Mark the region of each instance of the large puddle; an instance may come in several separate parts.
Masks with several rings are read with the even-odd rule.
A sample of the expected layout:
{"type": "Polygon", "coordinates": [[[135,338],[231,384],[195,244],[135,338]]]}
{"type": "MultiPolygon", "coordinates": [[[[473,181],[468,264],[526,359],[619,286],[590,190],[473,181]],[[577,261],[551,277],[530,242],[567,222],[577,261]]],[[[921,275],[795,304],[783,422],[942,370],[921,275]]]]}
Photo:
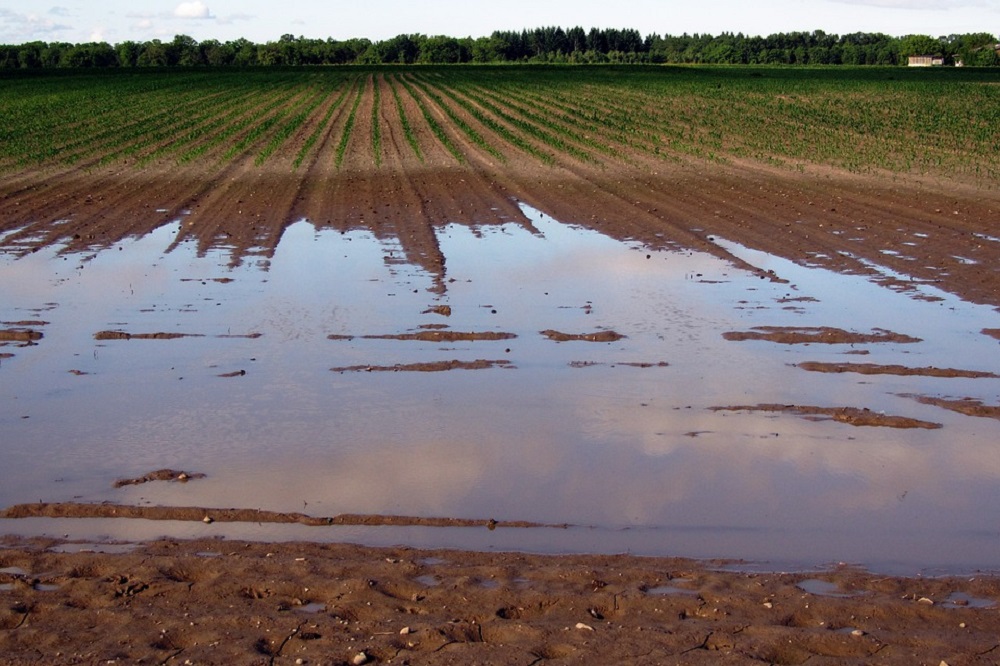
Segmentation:
{"type": "Polygon", "coordinates": [[[1000,327],[1000,314],[919,285],[904,293],[855,277],[797,265],[717,239],[726,249],[781,280],[763,280],[710,255],[643,249],[561,223],[526,207],[533,230],[517,224],[477,228],[450,226],[437,230],[447,269],[444,281],[400,260],[401,249],[364,232],[318,231],[304,220],[289,227],[271,260],[232,268],[224,248],[199,256],[193,242],[169,249],[183,220],[94,256],[62,256],[46,250],[22,258],[0,257],[0,329],[41,331],[41,339],[7,341],[0,364],[0,505],[62,501],[249,508],[330,516],[346,513],[534,521],[568,528],[364,527],[34,519],[0,521],[0,532],[133,539],[165,535],[326,540],[558,552],[580,551],[737,558],[794,566],[846,561],[888,571],[997,569],[1000,565],[1000,454],[1000,420],[945,409],[947,399],[997,405],[1000,379],[930,375],[932,367],[1000,374],[997,340],[980,331],[1000,327]],[[202,479],[114,487],[115,480],[169,467],[206,474],[202,479]],[[724,333],[788,332],[804,333],[806,342],[724,338],[724,333]],[[826,344],[820,326],[868,335],[872,340],[826,344]],[[843,406],[877,417],[868,425],[836,414],[843,406]],[[882,415],[922,423],[923,427],[887,427],[882,415]],[[918,374],[886,374],[884,366],[922,369],[918,374]],[[916,342],[881,336],[885,331],[921,339],[916,342]]]}

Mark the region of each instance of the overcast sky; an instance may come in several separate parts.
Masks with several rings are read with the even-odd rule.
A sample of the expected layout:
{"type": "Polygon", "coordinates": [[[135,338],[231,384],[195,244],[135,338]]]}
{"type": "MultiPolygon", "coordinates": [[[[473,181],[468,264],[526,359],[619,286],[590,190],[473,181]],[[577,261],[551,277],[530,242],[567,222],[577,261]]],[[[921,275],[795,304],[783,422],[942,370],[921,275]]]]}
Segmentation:
{"type": "Polygon", "coordinates": [[[892,35],[925,34],[933,36],[973,32],[1000,33],[1000,0],[489,0],[371,0],[365,1],[319,0],[51,0],[0,0],[0,43],[20,43],[34,40],[71,42],[170,39],[177,34],[189,35],[199,41],[210,39],[229,40],[245,37],[257,43],[275,40],[283,34],[320,38],[367,37],[377,41],[403,33],[443,34],[458,37],[487,35],[493,31],[556,25],[566,27],[636,28],[643,34],[663,34],[740,32],[750,35],[766,35],[778,32],[823,30],[829,33],[882,32],[892,35]]]}

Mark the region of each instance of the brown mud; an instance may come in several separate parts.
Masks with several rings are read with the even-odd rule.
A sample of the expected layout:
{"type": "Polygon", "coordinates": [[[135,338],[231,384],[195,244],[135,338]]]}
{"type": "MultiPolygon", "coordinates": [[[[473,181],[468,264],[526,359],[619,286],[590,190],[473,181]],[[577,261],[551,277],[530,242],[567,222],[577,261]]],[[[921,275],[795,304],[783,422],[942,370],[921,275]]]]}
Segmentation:
{"type": "Polygon", "coordinates": [[[626,336],[610,330],[579,334],[571,334],[549,329],[539,332],[544,336],[549,339],[556,342],[576,341],[599,342],[614,342],[625,338],[626,336]]]}
{"type": "MultiPolygon", "coordinates": [[[[166,332],[142,333],[132,333],[116,330],[107,330],[105,331],[100,331],[94,334],[94,339],[99,341],[116,340],[130,340],[134,339],[145,340],[171,340],[192,337],[207,337],[204,334],[166,332]]],[[[255,339],[262,336],[258,333],[253,333],[249,334],[225,334],[213,336],[217,338],[234,338],[255,339]]]]}
{"type": "Polygon", "coordinates": [[[159,481],[186,482],[193,479],[199,479],[207,477],[202,473],[192,473],[170,469],[160,469],[146,474],[140,477],[120,479],[113,484],[115,488],[119,488],[131,485],[139,485],[154,481],[159,481]]]}
{"type": "Polygon", "coordinates": [[[287,226],[304,217],[318,228],[363,229],[399,243],[405,261],[420,266],[435,277],[436,291],[447,289],[447,266],[435,232],[446,224],[488,225],[515,224],[532,228],[517,204],[523,202],[562,221],[659,248],[691,249],[711,253],[770,280],[776,277],[737,258],[715,242],[717,237],[804,264],[859,274],[873,274],[872,265],[881,265],[912,279],[879,278],[898,289],[929,283],[974,302],[1000,306],[1000,244],[983,239],[1000,212],[1000,188],[917,174],[853,174],[816,163],[793,169],[731,156],[711,161],[666,153],[657,157],[625,143],[589,160],[537,146],[534,154],[503,141],[462,108],[450,103],[451,111],[493,143],[503,160],[468,139],[420,87],[404,88],[398,75],[363,80],[361,100],[342,164],[335,158],[350,100],[340,106],[299,168],[291,166],[304,138],[297,135],[262,165],[254,161],[267,136],[228,161],[216,153],[183,164],[167,159],[136,165],[100,161],[73,167],[56,164],[0,174],[0,230],[4,250],[24,254],[55,245],[65,252],[95,252],[180,219],[175,245],[193,239],[202,253],[217,247],[229,251],[233,265],[250,258],[269,259],[287,226]],[[447,151],[419,111],[416,98],[440,121],[460,157],[447,151]],[[382,91],[378,120],[382,138],[380,156],[373,155],[371,135],[375,85],[382,91]],[[411,147],[392,100],[392,89],[400,94],[420,155],[411,147]]]}
{"type": "Polygon", "coordinates": [[[961,378],[998,378],[1000,375],[991,372],[966,370],[949,368],[925,367],[911,367],[894,364],[885,365],[879,364],[808,362],[794,364],[801,369],[814,372],[829,373],[855,373],[869,375],[883,375],[940,377],[961,378]]]}
{"type": "Polygon", "coordinates": [[[647,369],[648,368],[659,368],[668,367],[669,363],[664,361],[656,362],[621,362],[609,363],[593,361],[571,361],[568,365],[574,368],[583,368],[608,365],[612,367],[623,366],[647,369]]]}
{"type": "Polygon", "coordinates": [[[330,368],[334,372],[442,372],[454,370],[482,370],[500,367],[507,368],[514,367],[509,360],[494,360],[478,359],[473,361],[467,361],[453,360],[404,364],[397,364],[389,366],[369,365],[360,365],[330,368]]]}
{"type": "Polygon", "coordinates": [[[965,415],[970,416],[1000,419],[1000,406],[994,405],[985,405],[982,401],[973,398],[951,399],[924,395],[902,394],[900,396],[911,398],[923,404],[938,406],[965,415]]]}
{"type": "MultiPolygon", "coordinates": [[[[366,339],[395,340],[404,341],[443,342],[471,341],[494,341],[514,339],[518,335],[507,332],[464,332],[445,330],[426,330],[413,333],[357,336],[366,339]]],[[[331,339],[343,339],[339,336],[335,338],[331,335],[331,339]]]]}
{"type": "MultiPolygon", "coordinates": [[[[992,663],[1000,659],[1000,577],[896,578],[838,568],[818,575],[847,593],[845,597],[810,594],[798,586],[808,575],[719,572],[710,563],[618,556],[562,556],[366,548],[325,544],[247,544],[224,541],[152,542],[125,554],[52,552],[58,541],[6,539],[0,552],[0,654],[5,664],[148,663],[288,664],[399,663],[817,663],[953,664],[992,663]],[[964,605],[957,593],[991,601],[993,610],[964,605]]],[[[194,161],[153,160],[140,167],[119,162],[43,166],[0,173],[0,251],[23,255],[53,247],[63,255],[95,253],[177,221],[173,247],[192,239],[201,254],[218,248],[228,252],[232,266],[254,259],[266,267],[288,225],[305,218],[318,229],[363,230],[402,247],[402,256],[387,258],[416,265],[431,273],[438,294],[447,290],[449,269],[436,237],[445,225],[519,225],[534,232],[518,204],[525,203],[563,222],[655,248],[704,251],[771,281],[779,277],[733,256],[717,238],[799,263],[846,273],[874,275],[874,264],[907,278],[878,278],[898,290],[928,283],[971,302],[1000,307],[1000,243],[984,240],[1000,215],[1000,186],[964,184],[945,175],[850,173],[814,163],[787,169],[730,156],[711,161],[680,155],[653,156],[624,144],[592,161],[561,154],[548,161],[510,145],[496,145],[504,160],[466,139],[432,98],[394,74],[360,79],[361,100],[344,162],[334,158],[353,98],[341,103],[300,167],[291,163],[312,123],[262,166],[253,161],[267,136],[233,159],[222,160],[223,146],[194,161]],[[420,151],[411,146],[394,107],[392,91],[398,92],[420,151]],[[442,123],[458,157],[437,139],[417,104],[442,123]],[[381,154],[372,154],[373,111],[382,135],[381,154]]],[[[915,342],[917,338],[881,331],[859,333],[838,329],[761,328],[729,337],[795,343],[915,342]]],[[[761,405],[718,409],[783,411],[859,425],[939,427],[929,423],[852,408],[761,405]]],[[[189,511],[189,520],[261,519],[260,512],[80,504],[116,516],[189,511]]],[[[967,400],[910,396],[923,402],[996,419],[998,408],[967,400]]],[[[24,515],[56,515],[68,506],[30,504],[24,515]]],[[[486,137],[492,135],[465,110],[452,110],[486,137]]],[[[171,335],[116,332],[116,338],[171,335]]],[[[982,332],[1000,340],[1000,328],[982,332]]]]}
{"type": "Polygon", "coordinates": [[[849,344],[888,343],[918,343],[921,339],[903,334],[877,329],[871,333],[859,333],[831,327],[787,327],[759,326],[750,331],[736,331],[723,333],[724,339],[732,341],[761,340],[784,344],[849,344]]]}
{"type": "Polygon", "coordinates": [[[551,527],[564,528],[568,525],[549,525],[524,521],[497,521],[491,518],[478,520],[446,517],[429,517],[371,514],[342,514],[326,517],[306,515],[301,513],[279,512],[255,509],[156,506],[125,505],[108,503],[97,504],[68,502],[50,503],[40,502],[13,506],[0,511],[0,518],[19,519],[35,517],[58,518],[112,518],[179,521],[270,523],[297,524],[312,526],[347,525],[382,526],[467,527],[486,527],[491,530],[500,527],[532,528],[551,527]]]}
{"type": "Polygon", "coordinates": [[[149,664],[527,664],[558,663],[805,664],[965,664],[994,662],[1000,652],[1000,579],[991,577],[893,578],[844,567],[816,573],[734,573],[724,569],[733,563],[635,557],[454,552],[307,543],[267,544],[217,540],[152,542],[123,553],[98,553],[54,539],[8,539],[0,543],[0,651],[6,664],[144,663],[149,664]]]}
{"type": "Polygon", "coordinates": [[[33,342],[43,338],[45,336],[41,332],[29,329],[4,329],[0,331],[0,342],[33,342]]]}
{"type": "Polygon", "coordinates": [[[833,407],[769,404],[759,404],[757,405],[731,406],[718,406],[709,408],[714,411],[753,411],[790,413],[817,420],[826,419],[855,426],[866,426],[900,428],[940,429],[942,424],[925,421],[908,417],[888,415],[865,408],[849,407],[833,407]]]}

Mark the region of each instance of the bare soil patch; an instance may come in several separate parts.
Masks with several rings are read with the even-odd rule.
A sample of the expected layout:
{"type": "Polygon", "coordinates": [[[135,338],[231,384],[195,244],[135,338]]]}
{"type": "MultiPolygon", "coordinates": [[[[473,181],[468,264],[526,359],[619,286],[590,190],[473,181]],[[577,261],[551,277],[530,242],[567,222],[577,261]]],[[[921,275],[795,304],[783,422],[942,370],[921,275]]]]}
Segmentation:
{"type": "Polygon", "coordinates": [[[950,399],[940,397],[921,395],[903,394],[903,397],[908,397],[914,399],[923,404],[933,405],[966,415],[971,416],[1000,419],[1000,406],[984,404],[981,400],[972,398],[950,399]]]}
{"type": "Polygon", "coordinates": [[[118,488],[131,485],[138,485],[154,481],[168,481],[184,483],[193,479],[205,478],[206,475],[201,473],[192,473],[170,469],[160,469],[146,474],[140,477],[120,479],[114,483],[114,487],[118,488]]]}
{"type": "Polygon", "coordinates": [[[331,368],[331,372],[442,372],[454,370],[481,370],[502,367],[512,368],[513,366],[509,360],[494,360],[478,359],[473,361],[467,361],[453,360],[405,364],[383,365],[357,365],[331,368]]]}
{"type": "MultiPolygon", "coordinates": [[[[96,504],[67,502],[51,503],[41,502],[11,506],[0,512],[0,518],[13,518],[17,519],[33,517],[66,518],[110,518],[214,522],[291,523],[312,526],[345,525],[455,527],[512,527],[525,528],[558,527],[565,529],[566,525],[549,525],[524,521],[497,521],[491,518],[473,519],[372,514],[341,514],[334,516],[314,516],[300,513],[280,512],[255,509],[152,506],[143,506],[106,503],[96,504]]],[[[149,479],[182,481],[178,472],[174,477],[172,470],[161,470],[163,478],[149,479]]],[[[136,480],[126,480],[115,487],[145,482],[136,480]]],[[[152,475],[159,477],[161,473],[157,472],[152,475]]]]}
{"type": "Polygon", "coordinates": [[[611,330],[588,333],[576,334],[566,333],[550,329],[539,332],[544,336],[549,339],[556,342],[579,341],[596,342],[614,342],[625,338],[626,336],[611,330]]]}
{"type": "Polygon", "coordinates": [[[44,336],[43,332],[27,329],[5,329],[0,331],[0,342],[33,342],[43,338],[44,336]]]}
{"type": "Polygon", "coordinates": [[[569,366],[575,368],[584,368],[604,365],[632,367],[645,369],[650,368],[659,368],[668,367],[669,363],[665,361],[655,362],[617,362],[612,364],[608,364],[603,362],[591,361],[570,361],[569,366]]]}
{"type": "Polygon", "coordinates": [[[472,341],[494,341],[514,339],[518,336],[514,333],[489,331],[481,332],[465,332],[445,330],[424,330],[418,332],[398,334],[372,335],[358,336],[364,339],[374,339],[408,341],[441,342],[472,341]]]}
{"type": "Polygon", "coordinates": [[[986,606],[1000,600],[1000,580],[989,577],[900,578],[870,575],[847,567],[809,573],[726,573],[725,563],[621,556],[548,556],[508,553],[475,553],[308,543],[266,544],[223,541],[153,542],[124,553],[71,552],[74,545],[50,539],[7,539],[0,548],[0,649],[9,664],[134,663],[346,664],[363,662],[430,664],[481,663],[527,664],[555,660],[577,663],[801,663],[809,661],[900,664],[925,663],[972,663],[988,661],[999,652],[1000,615],[986,606]],[[835,593],[810,593],[816,578],[835,593]]]}
{"type": "Polygon", "coordinates": [[[926,367],[909,367],[896,364],[884,365],[880,364],[807,362],[795,364],[801,369],[814,372],[829,373],[843,373],[848,372],[869,375],[878,375],[883,374],[905,376],[949,377],[976,378],[998,378],[996,374],[991,372],[967,370],[948,368],[926,367]]]}
{"type": "Polygon", "coordinates": [[[168,332],[142,333],[130,333],[122,331],[101,331],[94,334],[94,340],[129,340],[133,339],[150,340],[167,340],[178,339],[188,337],[205,337],[200,334],[191,334],[168,332]]]}
{"type": "Polygon", "coordinates": [[[871,333],[859,333],[831,327],[787,327],[761,326],[749,331],[723,332],[724,339],[732,341],[761,340],[784,344],[860,344],[889,342],[894,343],[914,343],[921,342],[920,338],[894,332],[876,329],[871,333]]]}
{"type": "MultiPolygon", "coordinates": [[[[839,568],[819,575],[851,596],[812,595],[797,586],[807,575],[718,572],[716,564],[667,559],[372,549],[345,545],[157,541],[123,554],[53,552],[59,541],[6,539],[0,553],[0,655],[9,664],[118,663],[349,663],[362,654],[372,663],[613,663],[988,663],[1000,656],[1000,614],[952,601],[957,594],[1000,601],[1000,578],[894,578],[839,568]],[[656,594],[662,585],[686,591],[656,594]]],[[[352,97],[343,101],[301,168],[289,169],[289,154],[256,166],[252,151],[233,160],[155,161],[142,166],[94,161],[85,169],[56,166],[0,174],[0,231],[3,249],[23,255],[52,247],[65,254],[97,252],[180,219],[177,243],[193,238],[200,252],[224,248],[233,263],[272,256],[286,227],[303,217],[319,229],[364,230],[402,247],[402,258],[434,275],[439,293],[448,290],[448,266],[435,235],[445,225],[519,225],[530,229],[521,201],[563,222],[652,247],[706,251],[770,281],[779,277],[737,258],[716,241],[723,239],[796,262],[848,273],[874,275],[880,265],[903,277],[880,278],[898,290],[930,284],[970,301],[1000,307],[1000,244],[979,238],[1000,216],[1000,189],[905,174],[852,174],[817,164],[790,170],[748,160],[709,161],[673,155],[666,160],[621,143],[621,154],[590,161],[561,157],[548,162],[504,144],[505,162],[465,138],[426,95],[411,96],[394,75],[365,81],[347,159],[339,167],[334,157],[352,97]],[[420,99],[461,152],[461,160],[444,148],[417,106],[420,99]],[[374,86],[381,90],[381,161],[372,153],[374,86]],[[416,155],[396,112],[392,89],[399,93],[423,157],[416,155]]],[[[219,521],[240,520],[327,524],[464,526],[454,519],[348,516],[324,518],[236,509],[38,504],[7,510],[6,516],[105,516],[219,521]]],[[[726,334],[727,339],[830,344],[909,343],[919,338],[888,331],[764,327],[726,334]]],[[[936,428],[937,424],[847,407],[752,405],[718,410],[766,410],[869,426],[936,428]]],[[[909,396],[967,414],[997,418],[999,408],[978,401],[909,396]]],[[[614,331],[573,334],[550,331],[557,339],[614,342],[614,331]]],[[[185,334],[106,332],[106,339],[172,339],[185,334]]],[[[34,322],[13,322],[0,340],[21,342],[34,322]]],[[[435,342],[507,338],[438,337],[403,338],[435,342]]],[[[466,111],[457,111],[473,127],[485,131],[466,111]]],[[[860,364],[843,364],[843,371],[860,372],[860,364]]],[[[982,332],[1000,340],[1000,328],[982,332]]],[[[466,525],[490,528],[489,519],[466,525]]]]}
{"type": "MultiPolygon", "coordinates": [[[[94,339],[99,341],[114,340],[130,340],[134,339],[145,340],[170,340],[193,337],[206,337],[205,334],[166,332],[140,333],[133,333],[117,330],[107,330],[105,331],[100,331],[94,334],[94,339]]],[[[253,333],[249,334],[221,334],[213,337],[220,338],[238,338],[255,339],[262,336],[258,333],[253,333]]]]}
{"type": "Polygon", "coordinates": [[[938,423],[929,422],[907,417],[888,415],[865,408],[849,407],[831,407],[796,405],[766,404],[717,407],[709,408],[715,411],[749,411],[782,412],[790,413],[813,419],[827,419],[855,426],[870,426],[900,428],[940,429],[942,425],[938,423]]]}

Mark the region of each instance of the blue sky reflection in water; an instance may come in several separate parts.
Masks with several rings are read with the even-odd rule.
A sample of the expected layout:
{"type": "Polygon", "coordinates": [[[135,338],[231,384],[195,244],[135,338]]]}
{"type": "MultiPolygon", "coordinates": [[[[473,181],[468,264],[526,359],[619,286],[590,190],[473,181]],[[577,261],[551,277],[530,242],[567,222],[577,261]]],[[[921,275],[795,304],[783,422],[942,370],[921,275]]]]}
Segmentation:
{"type": "MultiPolygon", "coordinates": [[[[705,254],[648,250],[563,224],[526,208],[532,226],[442,227],[437,232],[446,264],[445,293],[434,293],[435,277],[400,260],[400,247],[364,232],[318,231],[304,220],[288,228],[273,258],[230,268],[224,248],[199,257],[193,244],[165,253],[182,221],[90,257],[38,254],[0,260],[0,321],[49,321],[37,346],[0,349],[15,355],[0,364],[0,415],[5,463],[0,474],[0,504],[69,500],[259,508],[315,514],[374,513],[571,523],[577,529],[512,531],[211,526],[214,533],[265,538],[346,539],[376,543],[728,557],[798,563],[847,561],[895,569],[1000,567],[1000,525],[988,507],[1000,503],[1000,423],[923,405],[902,394],[976,398],[996,405],[1000,380],[807,372],[792,365],[808,360],[948,367],[1000,373],[995,341],[979,331],[1000,326],[998,313],[919,285],[925,300],[875,284],[871,279],[802,267],[719,240],[729,251],[789,282],[768,282],[705,254]],[[757,326],[831,326],[866,332],[879,327],[925,339],[918,344],[804,345],[725,341],[722,333],[757,326]],[[860,427],[784,413],[711,411],[710,407],[762,403],[861,407],[943,424],[939,430],[860,427]],[[428,325],[517,334],[510,340],[438,343],[388,339],[326,338],[410,333],[428,325]],[[510,362],[508,367],[440,372],[331,372],[331,368],[479,359],[510,362]],[[208,478],[185,484],[155,483],[115,490],[113,481],[166,467],[206,473],[208,478]],[[547,329],[579,334],[611,329],[628,337],[612,343],[554,342],[539,333],[547,329]],[[100,330],[195,333],[179,340],[94,340],[100,330]],[[448,318],[429,310],[450,305],[448,318]]],[[[208,529],[164,523],[141,527],[82,520],[100,534],[147,537],[208,529]]],[[[0,531],[67,532],[65,521],[7,522],[0,531]]]]}

